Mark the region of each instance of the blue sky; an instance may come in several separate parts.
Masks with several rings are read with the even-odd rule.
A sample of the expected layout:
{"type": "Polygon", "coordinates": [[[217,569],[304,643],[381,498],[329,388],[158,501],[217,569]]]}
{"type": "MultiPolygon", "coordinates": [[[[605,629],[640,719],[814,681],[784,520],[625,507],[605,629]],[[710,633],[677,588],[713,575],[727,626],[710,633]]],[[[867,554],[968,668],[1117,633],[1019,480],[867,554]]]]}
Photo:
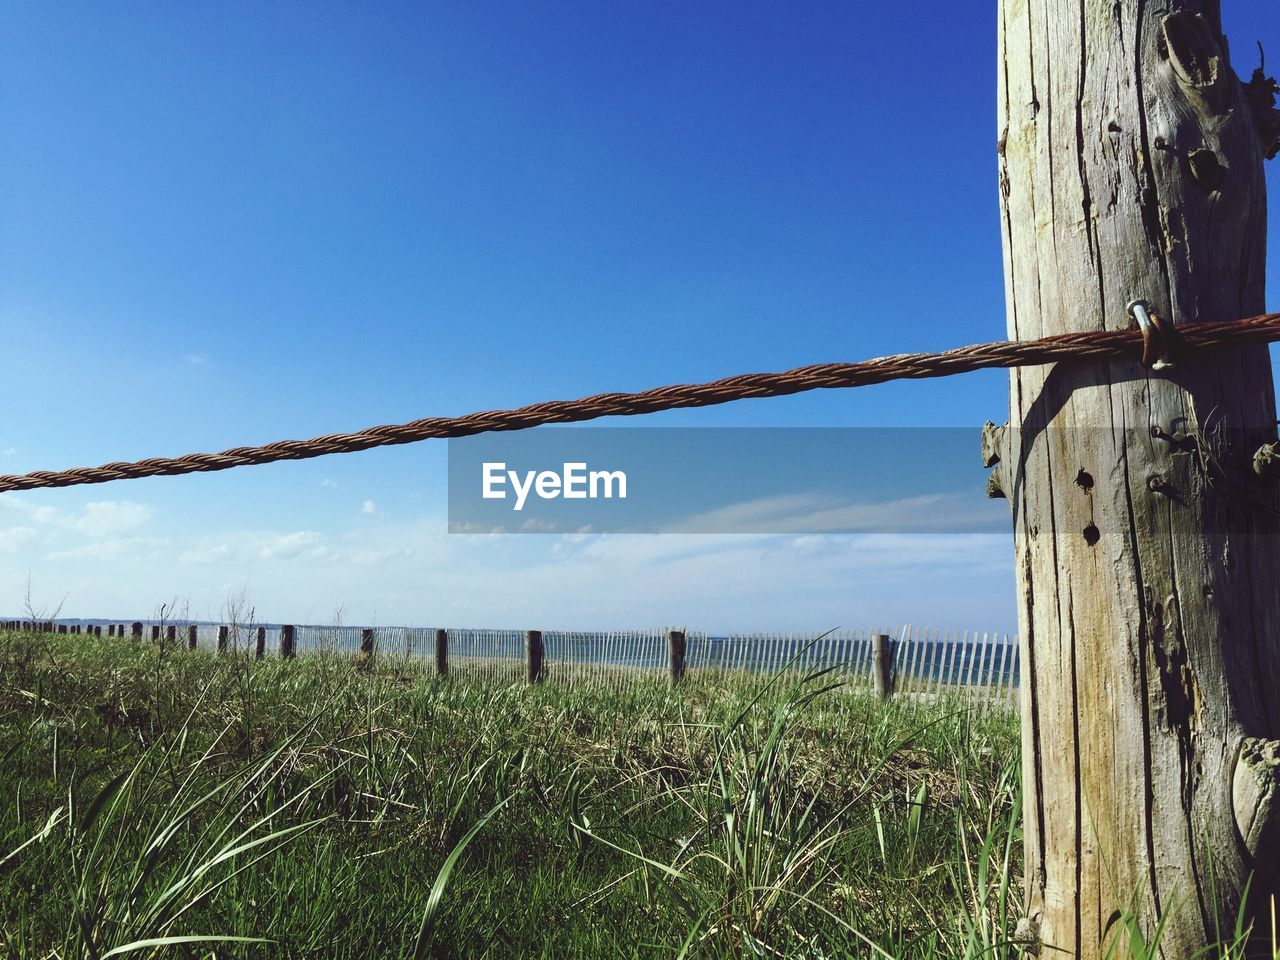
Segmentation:
{"type": "MultiPolygon", "coordinates": [[[[206,450],[528,402],[989,340],[1004,336],[995,157],[995,4],[482,3],[6,5],[0,16],[0,327],[6,344],[0,470],[11,473],[206,450]]],[[[267,620],[325,620],[342,604],[349,622],[592,628],[684,622],[706,630],[848,627],[903,622],[961,628],[1014,627],[1011,549],[1003,536],[477,537],[445,534],[445,445],[421,444],[294,464],[0,497],[0,609],[16,607],[29,574],[37,601],[65,600],[68,615],[133,617],[177,596],[212,618],[230,591],[244,589],[267,620]]],[[[657,414],[645,426],[968,426],[1006,416],[1005,375],[993,373],[657,414]]],[[[1232,3],[1226,22],[1240,72],[1253,68],[1255,37],[1280,52],[1280,33],[1269,0],[1232,3]]]]}

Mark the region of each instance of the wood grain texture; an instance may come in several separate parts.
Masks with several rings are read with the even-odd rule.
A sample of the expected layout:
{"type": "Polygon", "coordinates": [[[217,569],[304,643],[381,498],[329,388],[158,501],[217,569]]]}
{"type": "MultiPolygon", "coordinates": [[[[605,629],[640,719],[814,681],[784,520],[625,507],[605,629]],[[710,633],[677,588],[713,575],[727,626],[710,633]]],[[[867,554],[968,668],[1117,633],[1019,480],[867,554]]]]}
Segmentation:
{"type": "MultiPolygon", "coordinates": [[[[1107,924],[1117,908],[1136,909],[1149,929],[1162,914],[1170,917],[1161,955],[1181,959],[1215,938],[1215,916],[1228,931],[1250,870],[1270,871],[1242,841],[1231,798],[1234,769],[1243,739],[1280,736],[1280,650],[1279,537],[1274,488],[1251,471],[1253,452],[1276,433],[1273,383],[1265,347],[1194,356],[1159,374],[1121,361],[1011,371],[1011,417],[997,484],[1013,508],[1021,638],[1027,918],[1021,929],[1071,956],[1102,957],[1107,924]]],[[[1000,0],[999,152],[1009,338],[1023,340],[1061,332],[1132,327],[1126,304],[1139,296],[1180,326],[1247,316],[1264,310],[1265,233],[1264,135],[1249,91],[1232,70],[1215,2],[1000,0]]],[[[1252,815],[1271,805],[1261,787],[1247,805],[1252,815]]],[[[1257,843],[1270,844],[1271,828],[1250,822],[1257,843]]],[[[1254,892],[1274,889],[1274,877],[1254,877],[1254,892]]],[[[988,430],[987,457],[997,444],[988,430]]]]}

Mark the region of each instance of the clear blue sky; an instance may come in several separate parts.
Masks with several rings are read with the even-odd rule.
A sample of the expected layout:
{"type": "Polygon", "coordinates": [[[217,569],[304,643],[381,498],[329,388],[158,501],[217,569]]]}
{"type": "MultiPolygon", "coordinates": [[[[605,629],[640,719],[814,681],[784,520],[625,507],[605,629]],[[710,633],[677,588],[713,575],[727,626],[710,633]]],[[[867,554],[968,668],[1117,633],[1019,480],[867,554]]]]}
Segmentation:
{"type": "MultiPolygon", "coordinates": [[[[995,156],[996,4],[478,3],[6,5],[0,17],[0,323],[5,341],[0,471],[17,472],[206,450],[549,399],[996,339],[1004,335],[995,156]]],[[[445,535],[445,446],[425,444],[294,464],[0,497],[0,610],[16,606],[29,573],[38,601],[63,596],[69,615],[135,617],[176,596],[213,617],[229,591],[245,588],[265,619],[324,620],[342,603],[351,622],[602,628],[678,622],[713,630],[848,627],[896,622],[983,629],[1014,627],[1011,548],[1003,537],[473,537],[445,535]]],[[[973,426],[1006,416],[1005,375],[993,373],[656,415],[646,425],[973,426]]],[[[1255,38],[1280,54],[1280,33],[1270,0],[1227,4],[1237,70],[1253,68],[1255,38]]]]}

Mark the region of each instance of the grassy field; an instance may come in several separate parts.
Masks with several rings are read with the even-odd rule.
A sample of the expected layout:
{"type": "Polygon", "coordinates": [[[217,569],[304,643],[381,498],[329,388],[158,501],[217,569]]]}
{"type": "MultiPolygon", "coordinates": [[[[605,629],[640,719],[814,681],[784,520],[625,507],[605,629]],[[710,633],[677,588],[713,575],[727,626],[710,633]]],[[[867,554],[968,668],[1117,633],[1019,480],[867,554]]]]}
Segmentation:
{"type": "Polygon", "coordinates": [[[82,636],[0,634],[0,955],[11,957],[199,956],[652,958],[657,957],[1009,957],[1019,891],[1017,728],[1010,714],[967,709],[962,703],[878,703],[831,684],[831,676],[774,682],[693,673],[676,693],[657,677],[619,689],[401,678],[333,656],[257,662],[82,636]]]}

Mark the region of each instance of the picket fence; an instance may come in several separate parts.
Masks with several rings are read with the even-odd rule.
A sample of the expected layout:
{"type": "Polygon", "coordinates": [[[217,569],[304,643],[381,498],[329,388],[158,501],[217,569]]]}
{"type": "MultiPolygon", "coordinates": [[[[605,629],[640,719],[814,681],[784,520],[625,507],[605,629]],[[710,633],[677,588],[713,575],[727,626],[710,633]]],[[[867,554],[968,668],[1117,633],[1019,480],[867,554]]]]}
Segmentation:
{"type": "MultiPolygon", "coordinates": [[[[520,680],[574,682],[594,679],[622,683],[645,675],[666,674],[676,683],[689,671],[807,674],[824,670],[855,687],[867,687],[884,695],[930,697],[956,694],[993,703],[1015,705],[1020,678],[1018,640],[1010,635],[912,627],[817,632],[739,633],[716,637],[697,631],[658,629],[603,632],[294,625],[179,624],[138,620],[131,624],[106,624],[107,635],[169,641],[193,649],[290,657],[300,654],[363,655],[387,660],[402,672],[445,673],[516,682],[520,680]]],[[[85,621],[33,623],[16,620],[0,622],[4,628],[103,634],[103,623],[85,621]]]]}

